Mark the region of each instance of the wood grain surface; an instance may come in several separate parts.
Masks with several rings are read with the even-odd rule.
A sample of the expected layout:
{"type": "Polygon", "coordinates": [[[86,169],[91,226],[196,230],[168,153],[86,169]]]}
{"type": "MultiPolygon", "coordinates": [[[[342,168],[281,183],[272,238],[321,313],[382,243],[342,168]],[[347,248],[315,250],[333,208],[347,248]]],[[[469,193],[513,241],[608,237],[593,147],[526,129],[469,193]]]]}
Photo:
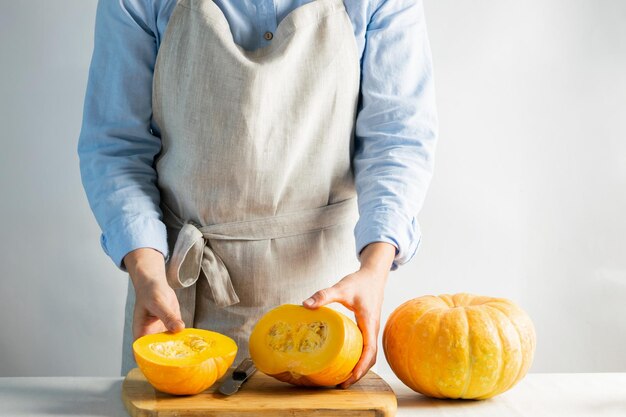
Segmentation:
{"type": "Polygon", "coordinates": [[[307,416],[324,417],[362,416],[381,417],[395,417],[397,406],[396,396],[388,384],[376,374],[371,371],[355,384],[345,390],[337,388],[305,388],[293,386],[276,380],[259,372],[255,373],[242,387],[239,392],[231,396],[225,396],[216,391],[221,380],[202,393],[190,396],[175,396],[157,391],[147,381],[140,370],[136,368],[128,373],[122,385],[122,399],[129,414],[134,417],[161,416],[172,416],[243,417],[251,416],[268,417],[303,417],[307,416]]]}

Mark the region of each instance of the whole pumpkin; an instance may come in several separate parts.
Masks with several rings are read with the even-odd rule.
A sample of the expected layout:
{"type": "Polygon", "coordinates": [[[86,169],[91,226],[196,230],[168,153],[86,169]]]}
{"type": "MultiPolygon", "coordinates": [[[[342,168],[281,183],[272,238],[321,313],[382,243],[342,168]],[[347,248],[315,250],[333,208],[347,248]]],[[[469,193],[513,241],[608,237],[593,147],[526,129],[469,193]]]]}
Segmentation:
{"type": "Polygon", "coordinates": [[[237,351],[237,346],[234,340],[222,334],[208,330],[192,328],[186,328],[177,333],[165,332],[147,335],[138,338],[133,344],[134,355],[139,368],[150,383],[158,390],[169,394],[182,395],[196,394],[210,387],[215,381],[223,376],[234,361],[237,351]]]}
{"type": "Polygon", "coordinates": [[[386,359],[397,377],[412,389],[427,396],[438,398],[487,399],[512,388],[527,372],[532,363],[536,344],[536,335],[532,321],[524,311],[508,299],[460,293],[453,295],[423,296],[408,301],[399,306],[388,318],[383,334],[383,348],[386,359]]]}
{"type": "Polygon", "coordinates": [[[363,340],[361,332],[354,322],[341,313],[326,307],[322,307],[312,310],[299,305],[285,304],[268,311],[256,324],[249,339],[250,355],[258,370],[279,380],[296,385],[309,386],[331,386],[336,385],[348,379],[361,354],[363,347],[363,340]]]}

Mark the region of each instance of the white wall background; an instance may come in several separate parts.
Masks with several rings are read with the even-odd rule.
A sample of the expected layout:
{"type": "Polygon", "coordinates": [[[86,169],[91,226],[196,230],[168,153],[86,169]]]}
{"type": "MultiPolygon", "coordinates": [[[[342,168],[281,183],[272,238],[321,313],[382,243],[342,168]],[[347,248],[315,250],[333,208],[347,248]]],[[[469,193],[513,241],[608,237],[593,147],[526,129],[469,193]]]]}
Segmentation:
{"type": "MultiPolygon", "coordinates": [[[[528,311],[536,323],[539,341],[533,372],[626,371],[626,2],[619,0],[478,0],[472,1],[426,0],[426,11],[434,57],[440,125],[436,173],[421,219],[424,235],[423,249],[412,262],[390,276],[383,316],[400,303],[417,295],[466,291],[512,298],[528,311]]],[[[99,230],[88,207],[80,182],[76,147],[82,113],[82,104],[91,50],[96,0],[30,1],[0,1],[0,377],[43,375],[118,375],[127,276],[117,270],[99,248],[99,230]]],[[[381,354],[378,369],[386,366],[381,354]]]]}

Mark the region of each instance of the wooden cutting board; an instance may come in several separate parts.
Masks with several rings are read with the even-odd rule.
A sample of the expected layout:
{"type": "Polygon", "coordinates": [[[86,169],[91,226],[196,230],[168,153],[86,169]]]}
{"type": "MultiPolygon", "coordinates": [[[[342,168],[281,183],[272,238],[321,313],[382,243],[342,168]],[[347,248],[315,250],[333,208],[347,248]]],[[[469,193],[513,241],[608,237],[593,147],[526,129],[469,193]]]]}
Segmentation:
{"type": "Polygon", "coordinates": [[[221,380],[202,393],[190,396],[174,396],[157,391],[147,381],[140,370],[136,368],[128,373],[122,385],[122,399],[129,414],[134,417],[161,416],[171,416],[246,417],[250,416],[269,417],[303,417],[307,416],[324,417],[360,416],[383,417],[392,417],[396,415],[397,404],[394,392],[384,380],[371,371],[355,384],[345,390],[337,388],[305,388],[293,386],[276,380],[257,371],[241,388],[237,394],[225,396],[216,391],[221,380]]]}

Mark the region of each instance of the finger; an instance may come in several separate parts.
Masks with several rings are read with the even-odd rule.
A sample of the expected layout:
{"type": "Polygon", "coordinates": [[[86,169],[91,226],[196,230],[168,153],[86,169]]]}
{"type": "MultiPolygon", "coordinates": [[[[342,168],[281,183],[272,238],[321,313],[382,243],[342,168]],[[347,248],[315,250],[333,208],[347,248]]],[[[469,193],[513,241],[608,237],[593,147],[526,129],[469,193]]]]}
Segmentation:
{"type": "Polygon", "coordinates": [[[181,318],[180,310],[175,310],[168,305],[160,299],[155,299],[153,313],[158,319],[162,321],[168,331],[175,332],[182,331],[185,327],[185,325],[181,318]]]}
{"type": "Polygon", "coordinates": [[[164,324],[167,329],[172,332],[178,332],[184,329],[185,325],[180,316],[180,313],[177,314],[170,310],[170,311],[161,316],[161,320],[164,324]]]}
{"type": "Polygon", "coordinates": [[[355,366],[352,372],[350,377],[345,381],[339,385],[342,388],[347,388],[362,378],[368,371],[376,362],[376,355],[377,351],[376,346],[369,345],[364,348],[362,355],[358,362],[355,366]]]}
{"type": "Polygon", "coordinates": [[[145,335],[155,333],[162,332],[167,330],[162,322],[156,317],[152,315],[144,308],[138,305],[136,305],[133,317],[132,327],[133,329],[133,341],[145,335]]]}
{"type": "Polygon", "coordinates": [[[343,302],[343,295],[340,289],[336,285],[318,291],[302,303],[305,307],[314,309],[325,305],[334,302],[343,302]]]}
{"type": "Polygon", "coordinates": [[[138,324],[134,329],[134,340],[146,335],[167,331],[167,329],[161,321],[155,318],[152,322],[146,322],[142,324],[138,324]]]}
{"type": "Polygon", "coordinates": [[[360,358],[353,370],[351,377],[340,385],[343,388],[347,388],[362,377],[376,362],[377,346],[377,338],[379,323],[376,319],[368,316],[367,314],[363,315],[359,314],[357,317],[357,325],[361,330],[363,337],[364,344],[362,353],[360,358]]]}

